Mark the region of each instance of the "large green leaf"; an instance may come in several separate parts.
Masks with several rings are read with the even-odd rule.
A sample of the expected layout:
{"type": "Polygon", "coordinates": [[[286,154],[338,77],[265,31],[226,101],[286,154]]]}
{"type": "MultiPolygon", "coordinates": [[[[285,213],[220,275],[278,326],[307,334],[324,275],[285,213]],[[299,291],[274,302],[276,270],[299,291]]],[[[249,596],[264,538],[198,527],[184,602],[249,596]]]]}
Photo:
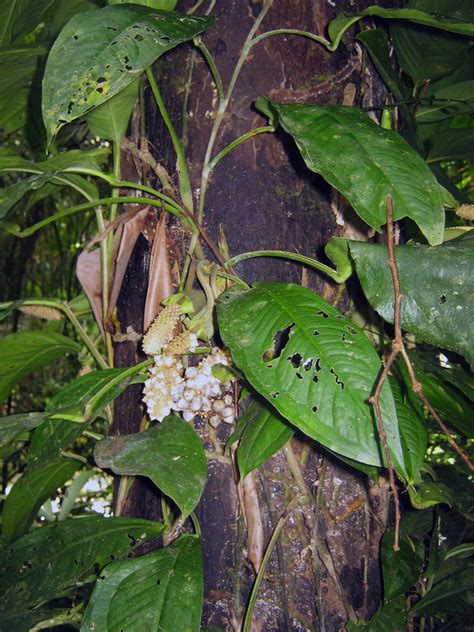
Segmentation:
{"type": "Polygon", "coordinates": [[[0,48],[0,65],[2,69],[0,76],[0,126],[6,134],[12,133],[26,124],[28,112],[28,103],[34,78],[41,55],[46,52],[42,47],[24,44],[18,44],[0,48]]]}
{"type": "Polygon", "coordinates": [[[49,183],[55,175],[54,173],[41,174],[33,175],[18,181],[11,185],[0,190],[0,219],[3,219],[7,215],[14,205],[18,203],[24,196],[36,190],[43,188],[45,184],[49,183]]]}
{"type": "Polygon", "coordinates": [[[35,519],[39,509],[44,502],[56,493],[57,489],[67,482],[83,462],[73,459],[59,458],[46,464],[42,467],[26,471],[15,483],[7,496],[2,513],[2,525],[4,537],[8,540],[16,539],[27,533],[35,519]]]}
{"type": "Polygon", "coordinates": [[[370,620],[363,624],[359,623],[357,624],[349,621],[346,628],[347,632],[406,632],[407,628],[407,619],[406,600],[404,596],[400,596],[383,602],[380,608],[370,620]]]}
{"type": "Polygon", "coordinates": [[[31,430],[44,423],[49,416],[47,413],[20,413],[0,418],[0,447],[3,447],[7,445],[23,432],[31,430]]]}
{"type": "Polygon", "coordinates": [[[191,535],[183,535],[171,545],[141,557],[112,563],[103,570],[92,595],[81,628],[81,632],[119,632],[123,630],[130,632],[141,632],[146,629],[152,632],[198,632],[200,628],[203,592],[201,549],[199,539],[191,535]]]}
{"type": "Polygon", "coordinates": [[[125,436],[111,437],[96,444],[95,457],[97,464],[103,468],[109,468],[117,474],[126,475],[141,475],[149,477],[157,486],[177,504],[185,517],[190,514],[198,503],[206,483],[207,469],[204,451],[201,441],[190,425],[177,416],[168,416],[164,421],[145,432],[125,436]]]}
{"type": "MultiPolygon", "coordinates": [[[[414,245],[396,246],[396,255],[403,298],[401,309],[401,324],[404,329],[416,335],[419,341],[425,341],[460,353],[473,365],[474,358],[470,323],[474,322],[474,232],[471,231],[436,248],[414,245]]],[[[387,261],[387,253],[385,245],[350,241],[349,246],[364,293],[375,310],[388,322],[393,322],[393,287],[387,261]]]]}
{"type": "Polygon", "coordinates": [[[182,42],[190,40],[215,22],[213,17],[184,16],[168,12],[159,12],[136,4],[126,4],[106,7],[98,11],[80,14],[73,17],[62,31],[52,48],[47,62],[43,83],[43,117],[49,141],[62,126],[101,104],[122,90],[161,55],[182,42]],[[64,81],[64,72],[68,73],[68,80],[64,81]]]}
{"type": "Polygon", "coordinates": [[[429,163],[452,160],[465,160],[474,159],[474,128],[448,128],[433,138],[427,158],[429,163]]]}
{"type": "Polygon", "coordinates": [[[416,115],[417,125],[437,123],[461,114],[472,115],[474,108],[474,80],[470,81],[463,81],[453,85],[446,86],[435,91],[430,94],[430,103],[422,104],[418,109],[416,115]]]}
{"type": "Polygon", "coordinates": [[[51,599],[80,579],[84,578],[94,571],[95,564],[100,569],[115,558],[125,557],[135,544],[141,544],[146,538],[159,536],[164,528],[161,523],[138,519],[122,518],[106,518],[95,516],[88,516],[75,519],[69,519],[54,525],[47,525],[34,530],[15,542],[6,544],[0,548],[0,589],[3,599],[3,609],[7,611],[22,611],[28,606],[51,599]]]}
{"type": "Polygon", "coordinates": [[[459,613],[474,613],[474,602],[473,598],[474,590],[474,566],[470,566],[452,574],[435,584],[432,588],[411,610],[410,614],[415,615],[429,615],[448,612],[459,613]]]}
{"type": "Polygon", "coordinates": [[[389,378],[391,388],[395,403],[400,432],[404,455],[405,470],[408,476],[407,483],[413,483],[418,481],[421,466],[423,463],[427,445],[427,433],[424,425],[418,414],[402,394],[399,383],[393,377],[389,378]]]}
{"type": "Polygon", "coordinates": [[[257,468],[271,456],[283,447],[292,436],[294,431],[288,423],[274,410],[269,406],[253,399],[238,422],[236,428],[236,432],[240,439],[237,451],[237,460],[241,478],[245,477],[248,473],[257,468]]]}
{"type": "Polygon", "coordinates": [[[77,378],[65,386],[51,401],[48,405],[46,411],[50,419],[37,428],[33,434],[28,455],[28,467],[38,467],[52,459],[58,458],[63,450],[71,445],[84,431],[91,422],[119,395],[134,381],[133,374],[134,367],[122,369],[118,368],[95,371],[77,378]],[[70,418],[82,419],[83,423],[64,420],[70,418]]]}
{"type": "Polygon", "coordinates": [[[92,110],[86,115],[86,119],[93,134],[101,138],[111,140],[119,144],[126,133],[131,114],[138,95],[139,79],[137,78],[123,90],[101,105],[92,110]]]}
{"type": "Polygon", "coordinates": [[[294,104],[286,105],[273,103],[267,99],[258,99],[257,106],[274,118],[294,139],[309,169],[321,174],[328,182],[345,196],[363,220],[374,229],[379,230],[386,221],[386,201],[390,194],[394,200],[394,219],[409,217],[416,222],[429,242],[434,245],[442,242],[444,227],[444,214],[442,189],[422,158],[396,132],[384,129],[377,125],[363,112],[356,108],[344,106],[323,106],[294,104]]]}
{"type": "Polygon", "coordinates": [[[0,14],[1,18],[0,25],[0,45],[5,45],[11,42],[15,22],[31,1],[32,0],[0,0],[0,14]]]}
{"type": "Polygon", "coordinates": [[[12,333],[0,340],[0,404],[8,397],[12,387],[26,375],[48,364],[52,363],[66,353],[78,353],[82,347],[67,337],[58,334],[36,331],[12,333]]]}
{"type": "Polygon", "coordinates": [[[432,81],[452,73],[462,65],[469,45],[468,38],[441,31],[435,32],[417,24],[403,23],[391,23],[390,33],[398,61],[403,70],[410,76],[416,86],[420,86],[426,81],[432,81]]]}
{"type": "Polygon", "coordinates": [[[399,542],[400,551],[393,551],[394,537],[394,531],[391,529],[386,531],[382,539],[381,546],[381,556],[384,586],[384,599],[392,599],[407,592],[415,583],[422,571],[424,560],[424,550],[416,541],[404,536],[402,532],[399,542]]]}
{"type": "MultiPolygon", "coordinates": [[[[220,295],[217,309],[220,332],[236,363],[257,392],[263,396],[285,417],[306,434],[335,452],[370,465],[382,465],[381,450],[372,411],[367,401],[374,387],[381,365],[380,359],[363,332],[319,296],[300,286],[289,284],[259,283],[249,290],[232,289],[220,295]]],[[[393,397],[387,382],[382,391],[381,403],[382,413],[392,457],[398,470],[404,472],[404,459],[393,397]]]]}
{"type": "MultiPolygon", "coordinates": [[[[161,10],[170,11],[174,10],[178,0],[134,0],[134,3],[149,7],[153,9],[161,10]]],[[[126,3],[126,0],[108,0],[108,5],[121,4],[126,3]]]]}
{"type": "Polygon", "coordinates": [[[74,173],[69,173],[69,170],[97,170],[108,157],[108,149],[88,150],[90,151],[73,150],[60,153],[46,161],[35,163],[16,156],[0,156],[0,172],[9,173],[30,173],[35,174],[0,191],[0,217],[5,216],[13,206],[24,196],[29,195],[27,209],[40,200],[47,196],[55,194],[60,186],[68,186],[75,190],[89,200],[99,197],[99,189],[94,182],[74,173]]]}
{"type": "MultiPolygon", "coordinates": [[[[447,9],[446,16],[442,13],[433,14],[417,8],[409,8],[395,9],[372,6],[359,13],[353,14],[341,13],[328,25],[328,32],[331,42],[330,50],[335,50],[345,32],[355,23],[363,18],[372,16],[392,20],[404,20],[448,32],[469,36],[474,36],[474,25],[469,15],[470,0],[463,1],[463,10],[453,12],[453,3],[449,0],[449,4],[444,3],[447,9]]],[[[459,6],[459,2],[455,2],[454,7],[459,6]]]]}

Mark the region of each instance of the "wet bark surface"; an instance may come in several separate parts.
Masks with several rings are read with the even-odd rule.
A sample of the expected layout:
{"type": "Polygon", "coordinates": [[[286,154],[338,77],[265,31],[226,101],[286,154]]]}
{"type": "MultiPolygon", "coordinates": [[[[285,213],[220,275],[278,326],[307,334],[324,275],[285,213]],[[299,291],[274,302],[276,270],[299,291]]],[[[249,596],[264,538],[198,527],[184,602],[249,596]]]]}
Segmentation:
{"type": "MultiPolygon", "coordinates": [[[[386,491],[324,451],[298,436],[291,447],[268,460],[254,475],[255,490],[253,510],[261,516],[265,543],[294,495],[305,495],[306,505],[291,512],[270,561],[258,596],[251,631],[303,630],[333,632],[344,629],[346,620],[370,616],[377,608],[380,597],[379,541],[386,521],[386,491]]],[[[351,222],[344,204],[317,175],[309,173],[289,138],[279,132],[254,137],[224,157],[210,177],[203,224],[215,240],[222,225],[231,255],[251,250],[282,249],[321,259],[323,246],[332,234],[355,234],[359,228],[351,222]]],[[[301,38],[282,36],[267,39],[253,48],[243,66],[230,106],[217,136],[213,156],[235,138],[266,122],[253,106],[257,97],[264,95],[281,102],[362,105],[384,96],[371,65],[363,60],[360,49],[341,48],[332,55],[316,43],[301,38]]],[[[245,516],[233,467],[224,461],[210,461],[207,487],[196,512],[202,528],[205,587],[204,625],[239,631],[255,573],[249,555],[245,516]]],[[[216,111],[216,96],[206,64],[190,47],[182,46],[162,59],[154,70],[173,122],[182,136],[196,198],[201,186],[201,169],[216,111]]],[[[226,0],[218,4],[219,21],[203,38],[216,63],[226,89],[248,33],[262,8],[262,2],[226,0]]],[[[275,0],[258,33],[281,27],[304,29],[323,36],[327,23],[340,11],[363,9],[364,2],[322,2],[275,0]]],[[[149,251],[149,245],[143,237],[136,247],[121,293],[118,314],[122,331],[130,324],[141,333],[149,251]]],[[[304,283],[330,300],[335,291],[324,278],[281,260],[257,259],[240,264],[237,272],[248,282],[259,280],[304,283]]],[[[152,153],[177,183],[175,159],[167,134],[148,89],[146,89],[146,127],[152,153]]],[[[116,403],[114,433],[138,432],[143,414],[139,387],[130,388],[116,403]]],[[[159,517],[159,495],[147,482],[137,480],[124,506],[123,514],[149,518],[159,517]]],[[[136,343],[126,342],[116,346],[116,364],[126,366],[139,360],[136,343]]],[[[175,253],[185,253],[186,241],[169,220],[170,235],[175,253]]],[[[223,447],[232,429],[221,424],[216,436],[223,447]]],[[[209,440],[204,422],[197,427],[205,443],[209,440]]],[[[177,8],[184,11],[191,5],[185,1],[177,8]]]]}

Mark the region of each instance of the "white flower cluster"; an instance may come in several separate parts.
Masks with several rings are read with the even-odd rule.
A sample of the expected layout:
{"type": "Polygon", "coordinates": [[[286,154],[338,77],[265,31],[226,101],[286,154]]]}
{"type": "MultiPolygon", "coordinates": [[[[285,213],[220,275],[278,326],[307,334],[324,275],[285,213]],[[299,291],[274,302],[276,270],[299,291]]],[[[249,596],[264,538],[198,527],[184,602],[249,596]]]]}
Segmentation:
{"type": "Polygon", "coordinates": [[[195,367],[184,368],[178,357],[185,353],[196,351],[198,343],[196,334],[188,331],[175,333],[180,321],[181,307],[175,303],[167,306],[162,310],[149,329],[143,340],[143,348],[146,353],[154,357],[154,364],[149,369],[149,377],[145,382],[143,399],[147,406],[150,419],[161,421],[173,410],[181,413],[185,421],[192,421],[196,415],[206,418],[215,428],[221,421],[232,423],[235,418],[232,396],[230,392],[232,386],[229,380],[225,385],[212,372],[214,365],[229,365],[228,357],[220,350],[216,348],[195,367]]]}
{"type": "Polygon", "coordinates": [[[225,365],[229,364],[228,358],[222,351],[215,348],[210,355],[203,359],[197,367],[190,367],[185,370],[182,364],[175,356],[161,355],[155,356],[155,364],[149,368],[149,377],[145,383],[143,399],[147,406],[150,419],[160,421],[172,411],[180,412],[186,421],[192,421],[196,415],[206,418],[215,427],[222,421],[232,424],[235,419],[235,414],[233,405],[233,398],[230,392],[232,387],[231,382],[224,384],[212,374],[212,367],[218,364],[225,365]]]}

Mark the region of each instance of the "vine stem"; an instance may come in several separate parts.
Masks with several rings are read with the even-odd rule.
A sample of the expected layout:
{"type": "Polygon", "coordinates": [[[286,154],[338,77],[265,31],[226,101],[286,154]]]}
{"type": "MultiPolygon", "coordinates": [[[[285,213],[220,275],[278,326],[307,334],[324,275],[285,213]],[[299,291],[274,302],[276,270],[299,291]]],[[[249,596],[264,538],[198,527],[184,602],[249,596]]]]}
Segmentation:
{"type": "Polygon", "coordinates": [[[170,135],[177,158],[179,174],[179,182],[181,198],[186,208],[191,212],[193,211],[193,199],[188,168],[181,143],[175,130],[168,113],[151,68],[147,68],[146,74],[159,110],[165,124],[170,135]]]}
{"type": "Polygon", "coordinates": [[[391,273],[394,292],[394,337],[392,343],[392,350],[376,383],[373,393],[369,399],[375,410],[380,436],[388,465],[390,485],[393,493],[395,505],[395,526],[394,551],[399,550],[399,535],[400,513],[398,493],[396,487],[393,468],[390,458],[380,407],[380,394],[384,383],[395,360],[399,354],[402,356],[411,380],[412,389],[438,424],[450,444],[470,470],[474,471],[474,465],[467,455],[457,444],[451,435],[448,429],[423,393],[422,387],[417,378],[415,370],[404,345],[401,327],[401,305],[403,297],[395,254],[395,244],[393,214],[393,200],[390,195],[387,199],[387,245],[388,255],[387,264],[391,273]]]}
{"type": "Polygon", "coordinates": [[[396,484],[394,470],[390,454],[380,406],[380,394],[391,367],[398,355],[403,344],[400,323],[401,302],[403,297],[401,293],[397,266],[395,256],[395,245],[393,215],[393,198],[389,196],[386,203],[387,213],[387,242],[388,258],[387,263],[390,269],[394,290],[394,320],[395,336],[392,342],[392,350],[377,381],[373,392],[368,401],[374,408],[379,431],[379,435],[383,448],[389,473],[389,480],[395,504],[395,529],[393,551],[399,551],[399,534],[401,517],[399,496],[396,484]]]}
{"type": "Polygon", "coordinates": [[[271,556],[281,532],[285,524],[292,512],[299,502],[299,495],[296,495],[289,503],[281,515],[274,529],[264,554],[261,565],[253,586],[248,605],[242,630],[242,632],[250,632],[253,613],[258,593],[259,588],[264,577],[265,572],[271,556]]]}
{"type": "Polygon", "coordinates": [[[204,160],[201,178],[198,212],[198,222],[202,223],[207,188],[210,171],[209,167],[211,160],[214,147],[220,127],[231,99],[237,81],[252,45],[252,41],[255,34],[265,16],[272,5],[273,0],[265,0],[262,8],[247,36],[233,72],[230,81],[225,97],[219,104],[215,120],[211,132],[204,160]]]}

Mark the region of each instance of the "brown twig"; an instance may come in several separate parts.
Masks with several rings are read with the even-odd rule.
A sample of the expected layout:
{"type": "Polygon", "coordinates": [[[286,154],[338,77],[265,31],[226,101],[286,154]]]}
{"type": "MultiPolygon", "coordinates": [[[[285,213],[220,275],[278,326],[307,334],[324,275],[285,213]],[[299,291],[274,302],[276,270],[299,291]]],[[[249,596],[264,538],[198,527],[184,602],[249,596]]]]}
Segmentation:
{"type": "Polygon", "coordinates": [[[417,378],[415,370],[404,345],[401,328],[401,303],[403,298],[395,255],[395,246],[393,216],[393,201],[390,195],[387,199],[387,240],[388,258],[387,263],[391,272],[394,291],[394,337],[392,343],[392,350],[378,379],[373,394],[368,400],[374,407],[379,428],[379,432],[388,465],[390,485],[394,496],[395,508],[395,529],[394,550],[399,550],[398,539],[400,518],[399,499],[395,484],[395,480],[393,468],[389,454],[387,441],[382,419],[379,401],[381,391],[386,378],[396,358],[400,354],[404,361],[412,383],[412,389],[438,424],[450,444],[471,471],[474,471],[474,465],[465,452],[460,448],[439,416],[424,395],[421,385],[417,378]]]}
{"type": "Polygon", "coordinates": [[[403,347],[403,343],[400,324],[400,317],[402,296],[400,288],[400,284],[395,257],[394,242],[393,219],[393,201],[390,195],[387,199],[387,238],[388,260],[387,262],[391,272],[395,296],[394,307],[394,322],[395,334],[392,343],[392,350],[376,383],[373,393],[369,399],[369,403],[374,407],[378,426],[380,439],[382,444],[389,473],[389,479],[390,485],[393,495],[395,507],[395,528],[394,543],[393,547],[394,551],[399,551],[399,531],[401,515],[399,497],[395,479],[394,470],[390,455],[380,407],[380,396],[383,385],[389,373],[391,367],[396,358],[403,347]]]}

